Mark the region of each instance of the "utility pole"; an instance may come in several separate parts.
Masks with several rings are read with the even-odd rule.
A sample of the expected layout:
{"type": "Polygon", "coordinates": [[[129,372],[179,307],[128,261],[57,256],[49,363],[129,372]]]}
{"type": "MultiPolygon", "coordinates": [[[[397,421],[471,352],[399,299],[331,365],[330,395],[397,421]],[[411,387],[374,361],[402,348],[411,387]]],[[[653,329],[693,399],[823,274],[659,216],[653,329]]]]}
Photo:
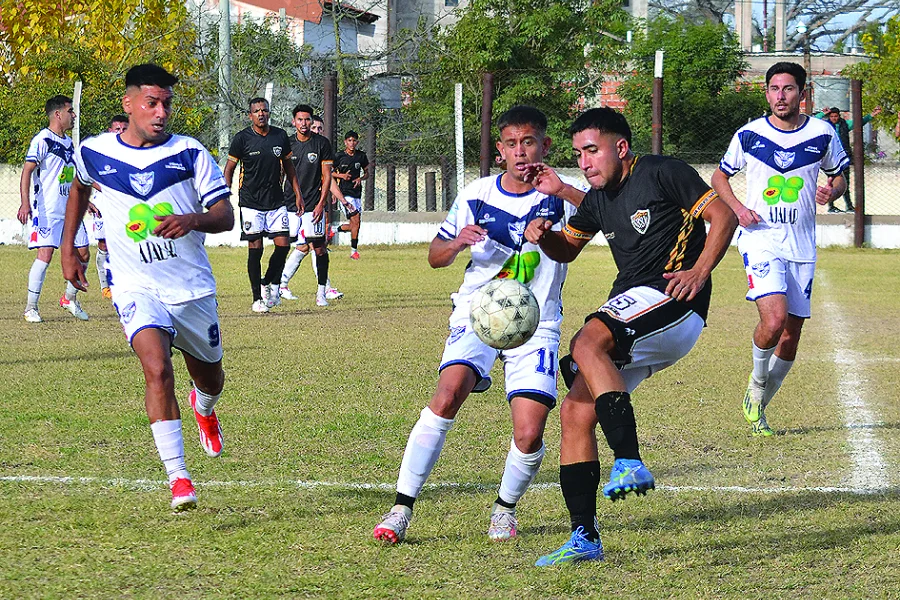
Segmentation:
{"type": "Polygon", "coordinates": [[[231,85],[231,49],[230,26],[230,0],[219,0],[220,21],[219,26],[219,79],[218,83],[219,91],[218,107],[219,153],[219,163],[224,165],[227,155],[229,144],[231,120],[230,103],[228,97],[231,85]]]}

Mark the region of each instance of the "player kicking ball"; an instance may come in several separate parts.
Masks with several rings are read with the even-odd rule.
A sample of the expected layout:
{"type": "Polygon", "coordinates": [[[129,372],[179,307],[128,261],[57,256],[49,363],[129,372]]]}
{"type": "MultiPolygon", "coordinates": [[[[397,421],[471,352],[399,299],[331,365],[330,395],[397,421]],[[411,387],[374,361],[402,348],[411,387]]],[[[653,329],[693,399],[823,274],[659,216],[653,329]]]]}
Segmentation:
{"type": "Polygon", "coordinates": [[[76,253],[75,238],[93,188],[101,192],[94,199],[103,215],[108,246],[112,299],[126,336],[141,363],[145,380],[145,405],[156,447],[167,472],[172,495],[171,507],[177,511],[196,506],[197,498],[185,461],[180,413],[176,395],[171,353],[174,347],[180,349],[194,385],[188,397],[199,427],[201,447],[213,458],[222,453],[223,437],[214,409],[224,385],[221,338],[217,313],[216,285],[204,246],[205,233],[227,232],[235,222],[225,178],[207,150],[195,139],[166,133],[176,78],[157,65],[145,64],[131,68],[125,76],[126,92],[121,104],[130,118],[129,128],[119,135],[110,132],[87,140],[75,151],[77,173],[68,202],[62,248],[63,276],[80,290],[87,285],[84,268],[76,253]]]}
{"type": "MultiPolygon", "coordinates": [[[[552,259],[564,264],[573,261],[596,233],[604,233],[619,271],[608,299],[586,322],[570,343],[571,354],[560,361],[560,371],[570,389],[561,406],[560,485],[571,518],[571,538],[560,548],[538,559],[537,566],[604,559],[595,507],[601,476],[595,428],[599,425],[615,459],[603,496],[611,500],[624,499],[628,493],[644,494],[655,487],[655,479],[641,460],[631,394],[644,379],[678,361],[693,347],[705,324],[712,288],[709,276],[726,251],[737,224],[735,216],[691,167],[679,160],[662,156],[635,157],[630,148],[631,131],[624,116],[607,107],[585,111],[570,127],[578,163],[591,187],[569,222],[560,230],[544,217],[530,222],[524,236],[552,259]],[[707,235],[704,220],[711,226],[707,235]]],[[[538,190],[554,196],[566,188],[552,170],[540,164],[528,166],[529,178],[538,190]]]]}
{"type": "Polygon", "coordinates": [[[429,263],[432,268],[448,267],[468,247],[472,256],[459,291],[451,296],[454,309],[450,318],[450,333],[444,348],[437,389],[410,433],[400,468],[394,505],[372,532],[375,539],[394,544],[404,539],[412,517],[414,503],[439,457],[447,435],[460,408],[470,393],[484,392],[491,386],[490,371],[496,359],[503,362],[513,427],[513,437],[500,484],[499,494],[492,508],[488,535],[493,541],[507,540],[517,535],[516,505],[538,472],[545,451],[542,438],[548,414],[557,402],[556,366],[562,317],[561,290],[567,267],[548,258],[537,245],[528,243],[522,235],[528,222],[541,215],[550,226],[559,229],[575,209],[569,202],[582,198],[584,191],[571,188],[553,196],[540,192],[524,179],[524,165],[541,160],[550,149],[551,139],[545,136],[547,118],[534,107],[516,106],[500,116],[497,124],[501,138],[496,146],[508,164],[503,175],[482,178],[469,185],[458,195],[429,250],[429,263]],[[500,352],[481,341],[470,326],[470,300],[474,292],[495,278],[516,278],[531,288],[541,308],[541,321],[535,334],[523,346],[500,352]]]}

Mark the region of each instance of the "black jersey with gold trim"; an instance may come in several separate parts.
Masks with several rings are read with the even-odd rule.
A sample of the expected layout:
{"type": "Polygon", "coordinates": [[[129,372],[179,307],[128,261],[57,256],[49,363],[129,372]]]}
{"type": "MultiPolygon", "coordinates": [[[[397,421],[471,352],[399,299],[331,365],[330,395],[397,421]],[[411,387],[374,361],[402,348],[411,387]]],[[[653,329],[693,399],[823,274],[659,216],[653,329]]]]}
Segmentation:
{"type": "MultiPolygon", "coordinates": [[[[606,237],[619,272],[610,293],[610,298],[636,286],[649,286],[664,292],[668,284],[663,273],[689,269],[695,264],[705,246],[706,228],[701,216],[706,206],[717,198],[716,194],[691,166],[676,158],[651,155],[637,157],[626,180],[616,192],[591,189],[564,229],[565,234],[580,239],[591,238],[600,231],[606,237]]],[[[712,286],[710,278],[702,291],[688,305],[702,317],[706,318],[712,286]]]]}

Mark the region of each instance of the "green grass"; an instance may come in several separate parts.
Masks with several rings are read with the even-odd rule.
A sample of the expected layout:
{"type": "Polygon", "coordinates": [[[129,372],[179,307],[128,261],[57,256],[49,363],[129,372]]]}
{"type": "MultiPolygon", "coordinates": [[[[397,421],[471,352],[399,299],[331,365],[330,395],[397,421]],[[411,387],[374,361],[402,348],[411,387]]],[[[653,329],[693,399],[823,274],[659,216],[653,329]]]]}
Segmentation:
{"type": "MultiPolygon", "coordinates": [[[[370,531],[394,499],[391,491],[409,430],[432,393],[449,313],[449,295],[458,286],[466,260],[440,271],[427,268],[424,246],[364,248],[362,261],[350,261],[342,248],[332,254],[333,281],[347,296],[326,309],[316,309],[311,268],[304,262],[292,288],[302,298],[268,315],[251,315],[244,249],[212,249],[211,256],[218,281],[227,381],[220,407],[227,449],[220,459],[207,459],[198,446],[191,416],[185,418],[188,461],[201,500],[197,511],[174,516],[143,408],[143,379],[111,309],[93,289],[82,301],[92,320],[79,323],[53,305],[62,289],[57,261],[51,266],[41,305],[45,323],[35,327],[21,321],[28,268],[34,255],[19,247],[0,247],[9,283],[0,294],[0,542],[0,598],[58,598],[479,597],[900,598],[900,405],[897,401],[900,323],[896,300],[898,252],[821,250],[812,318],[805,327],[798,362],[767,414],[780,436],[752,439],[739,409],[749,367],[749,337],[756,320],[755,307],[743,300],[745,276],[734,251],[717,271],[709,326],[688,358],[644,383],[634,395],[644,456],[661,488],[644,498],[599,505],[606,562],[536,570],[532,562],[567,539],[568,520],[558,487],[546,484],[530,491],[520,503],[521,538],[509,544],[490,544],[484,532],[512,430],[501,384],[466,401],[430,482],[464,484],[426,488],[406,543],[392,548],[373,543],[370,531]],[[875,422],[861,429],[875,438],[891,489],[868,494],[817,490],[850,485],[854,452],[840,406],[841,373],[851,368],[875,422]],[[26,476],[86,477],[83,482],[26,481],[26,476]],[[299,486],[298,481],[344,484],[331,486],[299,486]],[[726,485],[764,491],[728,491],[726,485]],[[844,328],[834,331],[835,310],[844,328]],[[835,356],[836,338],[846,352],[835,356]]],[[[614,271],[607,250],[592,247],[572,265],[565,291],[564,344],[606,296],[614,271]]],[[[554,410],[546,437],[548,452],[537,483],[556,483],[560,425],[554,410]]],[[[187,374],[176,352],[176,375],[181,398],[188,392],[187,374]]]]}

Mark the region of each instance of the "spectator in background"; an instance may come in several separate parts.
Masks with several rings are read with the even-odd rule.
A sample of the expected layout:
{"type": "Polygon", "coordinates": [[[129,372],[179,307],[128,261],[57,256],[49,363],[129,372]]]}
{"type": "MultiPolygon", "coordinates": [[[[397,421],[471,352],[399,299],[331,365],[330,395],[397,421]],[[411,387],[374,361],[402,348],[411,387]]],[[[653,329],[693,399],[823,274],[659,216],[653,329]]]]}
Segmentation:
{"type": "MultiPolygon", "coordinates": [[[[850,132],[853,128],[855,124],[853,120],[845,120],[842,116],[839,107],[833,107],[826,113],[817,113],[817,117],[821,118],[825,117],[830,122],[837,132],[839,139],[847,155],[852,157],[850,141],[850,132]]],[[[842,173],[847,182],[847,186],[843,195],[846,211],[851,213],[854,209],[850,195],[849,177],[850,175],[850,166],[842,173]]],[[[863,117],[862,122],[863,126],[869,122],[882,111],[880,105],[870,114],[863,117]]],[[[828,212],[833,213],[842,212],[834,206],[834,199],[828,205],[828,212]]]]}

